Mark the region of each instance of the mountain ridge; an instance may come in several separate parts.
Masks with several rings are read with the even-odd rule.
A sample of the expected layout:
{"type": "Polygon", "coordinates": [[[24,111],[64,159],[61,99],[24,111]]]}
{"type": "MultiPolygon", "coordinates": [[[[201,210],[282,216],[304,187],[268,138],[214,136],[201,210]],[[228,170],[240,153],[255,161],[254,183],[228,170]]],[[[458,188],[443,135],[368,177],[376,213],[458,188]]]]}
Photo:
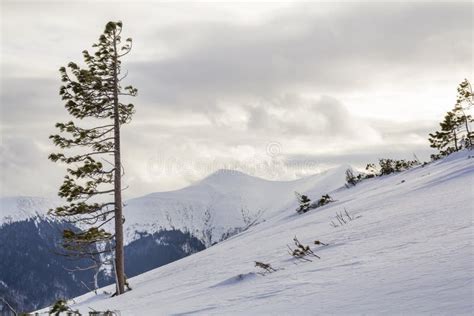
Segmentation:
{"type": "MultiPolygon", "coordinates": [[[[221,169],[186,187],[176,190],[151,193],[125,201],[124,214],[126,219],[125,226],[126,244],[136,239],[137,233],[145,232],[154,233],[168,229],[179,229],[185,232],[189,232],[207,243],[208,246],[246,228],[249,221],[266,220],[276,208],[289,207],[295,203],[294,191],[316,195],[326,194],[343,186],[345,181],[344,171],[349,166],[341,166],[317,174],[294,180],[277,181],[264,179],[231,169],[221,169]],[[214,230],[214,236],[209,240],[205,240],[211,230],[214,230]]],[[[53,199],[42,197],[17,196],[0,198],[0,223],[16,221],[40,216],[53,221],[54,217],[47,215],[48,210],[62,204],[59,198],[53,199]]]]}

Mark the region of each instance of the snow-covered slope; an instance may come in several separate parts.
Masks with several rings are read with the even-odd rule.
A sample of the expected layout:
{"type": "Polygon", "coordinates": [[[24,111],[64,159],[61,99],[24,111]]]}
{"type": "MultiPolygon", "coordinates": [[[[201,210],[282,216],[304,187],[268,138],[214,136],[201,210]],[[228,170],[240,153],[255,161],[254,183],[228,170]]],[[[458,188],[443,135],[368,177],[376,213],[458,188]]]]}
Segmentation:
{"type": "MultiPolygon", "coordinates": [[[[196,314],[215,315],[244,314],[248,315],[383,314],[443,314],[458,315],[474,313],[473,301],[474,253],[473,243],[474,159],[469,159],[465,151],[437,162],[402,173],[364,181],[353,188],[333,191],[336,202],[298,216],[294,211],[294,205],[285,210],[278,211],[266,221],[236,236],[196,254],[131,279],[132,291],[118,297],[111,298],[104,294],[96,296],[91,293],[76,299],[74,307],[85,313],[91,310],[118,310],[123,315],[170,315],[196,314]],[[295,234],[302,243],[309,245],[322,259],[312,258],[312,262],[302,262],[291,257],[287,251],[287,244],[291,244],[295,234]],[[334,227],[330,225],[336,214],[345,208],[355,219],[345,225],[334,227]],[[265,276],[259,275],[253,261],[269,263],[279,270],[265,276]],[[316,246],[314,240],[325,242],[329,246],[316,246]]],[[[217,183],[208,179],[202,183],[217,183]]]]}
{"type": "Polygon", "coordinates": [[[194,185],[175,191],[155,193],[127,201],[125,209],[125,232],[127,241],[133,240],[139,231],[153,232],[165,229],[174,228],[190,232],[208,245],[222,240],[226,237],[240,231],[252,223],[266,220],[270,218],[287,205],[295,201],[294,191],[319,196],[343,186],[345,181],[345,172],[347,165],[305,178],[293,181],[270,181],[258,178],[233,170],[219,170],[194,185]]]}

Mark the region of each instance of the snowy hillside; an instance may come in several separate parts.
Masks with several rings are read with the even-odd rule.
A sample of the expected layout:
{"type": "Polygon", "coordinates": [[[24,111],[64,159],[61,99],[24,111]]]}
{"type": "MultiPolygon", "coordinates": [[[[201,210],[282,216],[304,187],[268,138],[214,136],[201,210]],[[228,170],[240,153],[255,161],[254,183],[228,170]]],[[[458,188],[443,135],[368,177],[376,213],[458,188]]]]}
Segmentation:
{"type": "MultiPolygon", "coordinates": [[[[338,201],[298,216],[293,207],[268,209],[273,215],[267,221],[225,241],[196,254],[131,279],[132,291],[118,297],[111,298],[103,293],[98,296],[91,293],[76,299],[73,308],[85,313],[91,310],[117,310],[123,315],[213,314],[218,315],[241,314],[278,314],[293,315],[326,314],[436,314],[465,315],[474,313],[473,299],[474,253],[473,243],[474,159],[468,159],[468,152],[460,152],[440,161],[402,173],[363,181],[354,188],[337,190],[330,194],[338,201]],[[295,235],[304,244],[309,245],[322,259],[312,258],[310,263],[295,259],[288,254],[287,249],[295,235]],[[354,219],[336,228],[329,224],[344,207],[354,219]],[[279,271],[262,276],[253,261],[269,263],[279,271]],[[314,245],[316,240],[330,244],[326,246],[314,245]]],[[[219,192],[219,178],[213,176],[200,183],[196,187],[207,185],[219,192]]],[[[269,193],[260,199],[279,200],[278,192],[269,193]]],[[[150,202],[160,198],[159,194],[148,196],[150,202]]],[[[251,201],[258,207],[258,198],[251,201]]]]}

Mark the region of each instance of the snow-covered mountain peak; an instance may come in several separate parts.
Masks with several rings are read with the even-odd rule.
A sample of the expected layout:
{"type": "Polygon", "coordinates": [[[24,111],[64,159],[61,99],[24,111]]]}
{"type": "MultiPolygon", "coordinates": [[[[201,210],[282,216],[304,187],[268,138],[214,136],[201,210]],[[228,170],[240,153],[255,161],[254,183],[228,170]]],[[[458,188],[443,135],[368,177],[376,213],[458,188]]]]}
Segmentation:
{"type": "Polygon", "coordinates": [[[216,171],[200,181],[180,190],[154,193],[127,201],[125,209],[125,216],[127,220],[125,225],[127,239],[132,240],[137,236],[136,232],[144,231],[153,232],[165,229],[178,229],[191,232],[197,237],[204,241],[207,245],[225,238],[244,229],[251,223],[263,221],[277,214],[280,210],[293,207],[296,202],[294,192],[308,193],[314,196],[320,196],[342,187],[346,181],[344,173],[348,166],[342,166],[322,173],[296,180],[288,181],[271,181],[252,176],[239,171],[225,169],[216,171]]]}
{"type": "Polygon", "coordinates": [[[200,181],[198,182],[204,182],[209,181],[213,179],[228,179],[242,177],[249,177],[256,178],[252,176],[240,171],[233,169],[219,169],[204,178],[200,181]]]}
{"type": "Polygon", "coordinates": [[[48,210],[57,206],[59,202],[55,199],[51,199],[42,197],[16,196],[11,197],[6,197],[0,198],[0,225],[5,222],[8,222],[24,220],[38,216],[44,217],[47,216],[48,210]]]}
{"type": "Polygon", "coordinates": [[[239,187],[242,185],[248,185],[255,184],[261,182],[271,182],[267,180],[253,176],[237,170],[227,169],[219,169],[201,180],[192,185],[197,186],[208,185],[216,188],[223,187],[239,187]]]}

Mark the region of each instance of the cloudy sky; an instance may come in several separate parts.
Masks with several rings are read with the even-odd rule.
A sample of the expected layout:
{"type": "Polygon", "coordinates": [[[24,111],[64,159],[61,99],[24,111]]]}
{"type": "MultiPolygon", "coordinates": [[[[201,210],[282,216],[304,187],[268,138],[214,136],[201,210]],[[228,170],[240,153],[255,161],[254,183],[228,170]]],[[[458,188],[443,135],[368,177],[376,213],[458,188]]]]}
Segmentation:
{"type": "Polygon", "coordinates": [[[140,94],[133,101],[137,110],[133,122],[122,129],[122,143],[127,185],[126,197],[179,188],[195,181],[220,168],[236,169],[269,179],[292,179],[315,173],[340,164],[349,164],[359,167],[380,157],[412,158],[414,154],[425,160],[431,152],[426,135],[435,129],[443,114],[454,105],[457,84],[465,78],[473,79],[473,2],[277,2],[150,2],[7,1],[1,0],[1,92],[0,195],[55,195],[64,173],[63,168],[47,161],[48,154],[55,150],[48,139],[56,122],[70,120],[58,95],[59,81],[58,68],[71,61],[80,62],[82,49],[90,49],[108,20],[123,20],[124,36],[134,38],[133,52],[123,61],[123,68],[128,70],[128,82],[138,88],[140,94]]]}

